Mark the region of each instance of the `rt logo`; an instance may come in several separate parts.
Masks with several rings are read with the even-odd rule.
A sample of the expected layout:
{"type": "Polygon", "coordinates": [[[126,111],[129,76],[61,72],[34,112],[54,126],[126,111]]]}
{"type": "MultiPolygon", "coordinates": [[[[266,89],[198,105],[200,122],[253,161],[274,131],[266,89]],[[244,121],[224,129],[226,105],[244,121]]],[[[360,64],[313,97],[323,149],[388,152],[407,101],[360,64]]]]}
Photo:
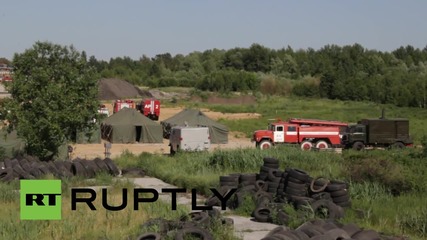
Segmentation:
{"type": "Polygon", "coordinates": [[[20,180],[20,220],[61,220],[61,180],[20,180]]]}

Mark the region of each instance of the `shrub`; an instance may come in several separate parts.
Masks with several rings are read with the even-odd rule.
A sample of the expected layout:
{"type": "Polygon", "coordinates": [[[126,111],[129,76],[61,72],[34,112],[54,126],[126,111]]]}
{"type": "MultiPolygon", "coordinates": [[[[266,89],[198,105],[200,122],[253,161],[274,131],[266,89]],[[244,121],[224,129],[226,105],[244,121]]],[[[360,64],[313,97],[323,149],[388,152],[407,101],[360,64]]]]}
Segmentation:
{"type": "Polygon", "coordinates": [[[382,184],[394,194],[397,195],[403,192],[411,190],[411,186],[405,179],[402,166],[395,163],[388,159],[381,159],[368,157],[369,158],[355,160],[347,162],[347,172],[349,173],[351,180],[357,183],[362,183],[367,181],[372,182],[376,182],[382,184]]]}

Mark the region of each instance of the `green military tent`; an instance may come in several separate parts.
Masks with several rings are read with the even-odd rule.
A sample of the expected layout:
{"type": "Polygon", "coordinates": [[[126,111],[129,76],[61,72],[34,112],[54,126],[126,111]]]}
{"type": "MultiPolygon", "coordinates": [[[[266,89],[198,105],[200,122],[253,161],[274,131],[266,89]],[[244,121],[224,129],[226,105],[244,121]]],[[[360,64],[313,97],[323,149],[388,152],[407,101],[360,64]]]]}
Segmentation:
{"type": "Polygon", "coordinates": [[[163,143],[162,133],[162,129],[161,125],[149,119],[142,114],[138,111],[134,109],[127,108],[123,108],[118,112],[107,118],[102,121],[101,130],[102,138],[113,143],[132,143],[136,142],[145,143],[163,143]]]}
{"type": "Polygon", "coordinates": [[[210,136],[211,143],[218,144],[228,143],[228,129],[226,126],[219,123],[207,117],[204,113],[199,110],[191,109],[184,109],[184,110],[173,116],[161,122],[163,129],[163,134],[164,138],[169,138],[170,129],[175,126],[184,126],[197,127],[201,126],[209,128],[210,136]]]}

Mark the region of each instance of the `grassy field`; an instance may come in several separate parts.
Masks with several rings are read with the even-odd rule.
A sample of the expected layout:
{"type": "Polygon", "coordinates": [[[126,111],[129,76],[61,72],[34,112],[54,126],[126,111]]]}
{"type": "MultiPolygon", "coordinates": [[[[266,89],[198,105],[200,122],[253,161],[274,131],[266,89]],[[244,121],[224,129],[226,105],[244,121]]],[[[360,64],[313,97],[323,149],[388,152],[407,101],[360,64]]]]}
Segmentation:
{"type": "MultiPolygon", "coordinates": [[[[177,220],[188,215],[190,209],[186,206],[178,206],[177,211],[172,211],[170,204],[160,200],[152,203],[139,204],[139,210],[133,210],[133,183],[128,181],[113,181],[112,176],[100,175],[93,181],[88,182],[78,178],[70,179],[62,182],[62,220],[40,220],[20,221],[19,200],[19,192],[15,191],[20,188],[18,181],[8,184],[0,183],[0,227],[0,239],[27,240],[45,239],[84,240],[94,239],[105,240],[114,240],[121,239],[132,240],[136,239],[138,235],[149,232],[158,230],[158,226],[140,227],[149,220],[160,218],[170,220],[177,220]],[[99,192],[94,203],[97,210],[92,212],[85,204],[77,205],[77,211],[71,211],[71,203],[69,187],[95,186],[93,185],[104,186],[108,185],[111,186],[108,191],[108,205],[117,206],[122,203],[122,189],[128,189],[128,205],[124,210],[115,212],[105,210],[102,205],[99,192]]],[[[216,239],[235,240],[232,229],[218,225],[213,225],[212,230],[216,239]]],[[[171,237],[166,239],[173,239],[172,235],[171,237]]],[[[53,178],[48,176],[47,179],[53,178]]]]}
{"type": "Polygon", "coordinates": [[[423,136],[427,134],[427,109],[413,108],[401,108],[391,105],[384,105],[368,102],[355,102],[334,100],[322,99],[315,99],[307,98],[307,99],[288,97],[289,98],[279,97],[265,97],[260,96],[256,105],[209,105],[202,102],[189,102],[181,101],[177,103],[184,106],[197,108],[201,107],[225,113],[246,112],[254,112],[262,114],[261,119],[223,120],[219,121],[227,126],[233,131],[239,131],[244,133],[249,137],[255,130],[266,129],[268,123],[277,119],[285,120],[289,118],[312,118],[328,120],[335,120],[354,123],[364,118],[377,118],[381,116],[382,109],[385,109],[385,116],[388,118],[408,118],[410,121],[410,133],[415,142],[419,144],[423,136]]]}
{"type": "MultiPolygon", "coordinates": [[[[400,236],[404,235],[409,236],[413,239],[427,239],[427,207],[425,203],[427,186],[426,176],[427,168],[427,158],[420,149],[410,149],[403,151],[386,151],[376,150],[368,152],[360,152],[346,151],[342,154],[322,152],[303,152],[298,149],[284,147],[261,151],[253,148],[247,149],[225,150],[208,153],[182,153],[172,157],[144,153],[138,156],[127,153],[117,159],[118,164],[125,166],[139,166],[146,170],[148,175],[157,177],[181,187],[190,188],[196,188],[209,195],[209,187],[219,187],[219,176],[234,173],[258,173],[262,164],[262,158],[266,156],[275,157],[280,160],[280,169],[287,167],[298,168],[307,171],[312,177],[323,176],[330,179],[343,180],[350,183],[350,192],[353,203],[352,209],[348,210],[344,222],[353,222],[363,227],[376,230],[391,235],[400,236]]],[[[237,213],[249,216],[253,209],[249,207],[245,209],[238,209],[237,213]]],[[[298,220],[294,223],[295,227],[302,222],[298,220]]]]}
{"type": "MultiPolygon", "coordinates": [[[[406,235],[413,239],[427,239],[427,206],[424,201],[427,197],[427,151],[421,148],[407,149],[403,151],[385,150],[377,150],[361,152],[346,151],[341,154],[322,152],[303,152],[296,148],[277,147],[263,151],[252,148],[248,149],[218,150],[214,152],[188,153],[179,153],[173,157],[144,153],[138,156],[126,152],[120,157],[113,160],[121,167],[137,166],[143,168],[149,176],[157,177],[169,183],[188,189],[195,188],[206,195],[210,194],[209,188],[219,186],[219,176],[234,173],[255,173],[259,172],[263,157],[274,157],[280,159],[280,169],[287,167],[303,169],[313,177],[320,176],[349,182],[353,207],[346,212],[345,222],[353,222],[363,227],[398,236],[406,235]]],[[[19,221],[19,195],[12,190],[20,188],[16,183],[0,185],[0,215],[0,239],[127,239],[141,232],[141,224],[152,218],[161,218],[174,219],[185,213],[186,209],[171,213],[169,204],[159,202],[137,211],[124,211],[117,213],[102,211],[91,212],[86,209],[75,211],[64,210],[63,221],[19,221]]],[[[385,108],[387,117],[404,117],[410,119],[410,132],[417,144],[426,146],[427,122],[427,110],[421,109],[405,108],[361,102],[348,102],[329,100],[271,97],[261,97],[256,105],[211,105],[180,100],[176,103],[163,102],[163,106],[172,106],[201,107],[222,112],[254,112],[262,114],[261,119],[230,120],[219,120],[229,127],[231,131],[240,131],[250,136],[254,130],[265,129],[270,119],[305,118],[313,118],[351,122],[355,122],[363,118],[373,118],[381,116],[381,109],[385,108]]],[[[134,187],[127,183],[115,182],[108,176],[99,176],[95,183],[88,183],[76,178],[66,182],[63,187],[99,184],[111,184],[115,193],[124,187],[134,187]]],[[[232,239],[231,230],[215,229],[216,239],[232,239]]],[[[248,202],[244,207],[237,209],[236,213],[248,216],[252,210],[253,205],[248,202]]],[[[69,204],[69,198],[66,194],[63,198],[64,206],[69,204]]],[[[301,223],[302,219],[297,219],[291,223],[293,227],[301,223]]],[[[113,194],[111,202],[117,201],[117,196],[113,194]]]]}

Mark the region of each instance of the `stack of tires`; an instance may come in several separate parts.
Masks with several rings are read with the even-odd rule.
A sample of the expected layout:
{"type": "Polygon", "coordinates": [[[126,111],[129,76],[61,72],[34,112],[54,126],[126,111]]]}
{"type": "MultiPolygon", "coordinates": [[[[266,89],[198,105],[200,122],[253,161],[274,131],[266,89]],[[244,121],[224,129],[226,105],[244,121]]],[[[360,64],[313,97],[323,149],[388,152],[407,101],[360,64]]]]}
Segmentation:
{"type": "MultiPolygon", "coordinates": [[[[344,217],[344,208],[351,206],[350,198],[348,188],[348,184],[342,182],[319,177],[314,179],[306,172],[300,169],[292,168],[286,168],[284,172],[279,169],[279,160],[274,158],[264,157],[262,165],[258,174],[231,174],[228,176],[220,176],[220,187],[219,191],[223,196],[232,188],[238,188],[233,196],[227,203],[227,207],[234,209],[241,206],[247,196],[252,197],[256,205],[252,215],[256,220],[262,222],[271,221],[273,217],[281,222],[285,222],[289,220],[287,215],[281,209],[273,206],[280,206],[280,203],[291,203],[296,209],[300,209],[313,211],[317,215],[329,219],[338,219],[344,217]]],[[[205,204],[209,206],[220,206],[221,203],[215,195],[212,195],[205,204]]]]}
{"type": "Polygon", "coordinates": [[[120,171],[110,158],[106,158],[103,160],[99,158],[94,159],[93,161],[89,160],[76,159],[72,161],[48,161],[50,162],[41,161],[36,158],[29,156],[25,157],[10,159],[5,159],[0,168],[0,181],[4,182],[8,182],[19,179],[37,179],[49,174],[53,175],[57,178],[67,178],[75,176],[80,176],[86,178],[93,178],[97,174],[102,172],[110,174],[114,176],[119,175],[120,171]]]}
{"type": "Polygon", "coordinates": [[[233,219],[229,218],[223,218],[218,210],[208,210],[210,211],[193,212],[189,214],[184,218],[175,221],[171,220],[159,219],[155,219],[147,222],[141,227],[148,227],[153,228],[154,225],[160,231],[154,232],[144,233],[136,238],[138,240],[149,240],[172,239],[179,240],[190,239],[195,239],[214,240],[213,234],[209,230],[213,224],[221,224],[227,226],[232,227],[234,223],[233,219]]]}
{"type": "Polygon", "coordinates": [[[333,202],[337,205],[343,207],[351,207],[351,202],[349,193],[348,188],[349,188],[348,184],[344,183],[344,182],[332,180],[327,186],[326,185],[325,191],[330,194],[331,197],[333,202]]]}
{"type": "Polygon", "coordinates": [[[284,194],[285,198],[291,200],[295,198],[306,197],[307,195],[307,185],[309,181],[310,176],[304,171],[299,169],[288,168],[284,171],[288,174],[284,175],[286,176],[284,180],[285,186],[284,194]]]}
{"type": "Polygon", "coordinates": [[[263,238],[261,240],[293,239],[308,240],[350,239],[359,240],[374,240],[385,239],[385,237],[380,235],[379,233],[373,230],[366,230],[362,229],[355,224],[351,223],[344,225],[335,221],[323,220],[311,220],[301,225],[294,230],[292,230],[286,227],[278,227],[272,230],[263,238]]]}

